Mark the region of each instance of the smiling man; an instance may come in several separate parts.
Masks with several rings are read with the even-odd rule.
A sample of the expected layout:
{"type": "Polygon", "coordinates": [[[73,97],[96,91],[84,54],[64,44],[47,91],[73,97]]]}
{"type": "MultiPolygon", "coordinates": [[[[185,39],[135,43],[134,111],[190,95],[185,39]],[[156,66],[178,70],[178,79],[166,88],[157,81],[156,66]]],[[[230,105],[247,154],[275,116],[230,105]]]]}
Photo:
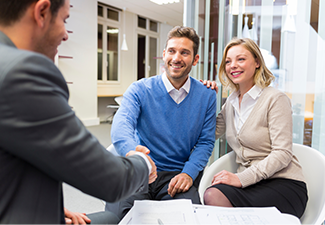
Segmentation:
{"type": "Polygon", "coordinates": [[[197,190],[201,176],[213,149],[215,139],[216,111],[216,94],[214,90],[207,89],[202,83],[188,76],[192,68],[198,63],[199,57],[197,53],[200,39],[193,28],[177,26],[169,32],[163,55],[165,72],[160,75],[137,81],[130,86],[124,95],[121,106],[114,117],[112,128],[112,141],[118,153],[124,156],[138,144],[145,146],[150,150],[150,156],[157,165],[158,177],[156,181],[149,185],[149,190],[144,190],[123,201],[113,204],[106,204],[106,209],[112,211],[122,218],[133,205],[134,200],[152,199],[150,200],[191,199],[193,203],[199,204],[200,202],[197,190]]]}
{"type": "MultiPolygon", "coordinates": [[[[0,0],[0,181],[0,224],[62,224],[66,222],[83,223],[97,223],[98,221],[90,220],[82,214],[78,214],[82,221],[75,221],[76,216],[63,207],[62,182],[66,182],[86,193],[109,202],[113,202],[131,195],[137,190],[149,182],[148,176],[150,171],[151,183],[156,176],[156,168],[149,156],[145,155],[146,149],[139,148],[139,152],[131,151],[127,158],[114,156],[89,133],[82,123],[75,115],[68,103],[69,95],[68,89],[65,79],[53,62],[59,44],[69,38],[65,28],[65,21],[69,16],[70,0],[0,0]]],[[[106,223],[118,223],[118,218],[110,213],[109,218],[105,217],[106,223]]]]}

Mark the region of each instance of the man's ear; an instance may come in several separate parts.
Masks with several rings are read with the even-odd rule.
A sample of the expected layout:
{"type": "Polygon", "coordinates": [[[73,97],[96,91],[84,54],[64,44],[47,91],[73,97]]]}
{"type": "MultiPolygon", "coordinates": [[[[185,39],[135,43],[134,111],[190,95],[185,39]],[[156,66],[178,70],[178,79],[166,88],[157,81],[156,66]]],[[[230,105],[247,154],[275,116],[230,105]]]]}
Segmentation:
{"type": "Polygon", "coordinates": [[[192,65],[194,66],[198,63],[199,59],[199,55],[197,54],[194,58],[192,65]]]}
{"type": "Polygon", "coordinates": [[[52,16],[51,14],[50,7],[51,3],[50,0],[40,0],[35,4],[34,9],[34,18],[37,24],[40,28],[43,28],[46,24],[47,22],[51,20],[52,16]]]}

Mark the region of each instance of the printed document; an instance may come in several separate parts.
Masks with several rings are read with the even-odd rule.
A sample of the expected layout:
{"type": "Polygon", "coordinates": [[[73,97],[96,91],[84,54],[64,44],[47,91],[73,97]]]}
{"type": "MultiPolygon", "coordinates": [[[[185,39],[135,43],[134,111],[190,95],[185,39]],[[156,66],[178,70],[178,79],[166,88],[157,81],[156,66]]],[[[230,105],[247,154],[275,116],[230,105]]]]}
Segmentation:
{"type": "Polygon", "coordinates": [[[194,207],[194,211],[199,224],[222,224],[220,225],[227,224],[246,225],[248,224],[253,225],[260,224],[258,225],[266,224],[272,225],[279,224],[292,224],[274,207],[260,207],[262,208],[248,207],[242,208],[238,207],[230,208],[224,207],[202,206],[194,207]]]}
{"type": "Polygon", "coordinates": [[[191,200],[185,199],[180,200],[160,201],[142,200],[144,201],[135,201],[132,214],[132,221],[130,221],[130,224],[157,224],[161,225],[174,224],[195,224],[193,209],[192,205],[191,200]]]}

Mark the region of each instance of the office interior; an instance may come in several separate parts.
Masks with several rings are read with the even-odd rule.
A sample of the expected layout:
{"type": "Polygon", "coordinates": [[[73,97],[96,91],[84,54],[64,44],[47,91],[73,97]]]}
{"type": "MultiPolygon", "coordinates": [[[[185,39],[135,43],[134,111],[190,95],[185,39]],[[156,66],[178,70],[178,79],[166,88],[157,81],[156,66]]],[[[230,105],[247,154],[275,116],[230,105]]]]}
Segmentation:
{"type": "MultiPolygon", "coordinates": [[[[67,81],[70,93],[70,105],[84,124],[90,128],[105,122],[116,110],[106,106],[114,103],[114,98],[123,94],[131,83],[139,79],[162,73],[162,55],[168,31],[174,26],[179,25],[191,26],[198,32],[201,42],[199,49],[200,61],[192,70],[190,75],[198,79],[216,80],[219,88],[218,99],[218,110],[229,94],[228,90],[223,89],[217,77],[218,66],[221,60],[224,46],[234,37],[250,37],[259,45],[268,66],[276,78],[272,85],[286,93],[292,101],[293,123],[293,142],[310,146],[325,155],[325,72],[324,68],[325,56],[325,1],[321,0],[180,0],[174,3],[159,5],[149,0],[71,0],[70,17],[66,25],[69,35],[69,40],[59,46],[55,62],[62,72],[67,81]]],[[[210,163],[229,151],[229,147],[224,139],[219,139],[216,143],[210,163]]]]}

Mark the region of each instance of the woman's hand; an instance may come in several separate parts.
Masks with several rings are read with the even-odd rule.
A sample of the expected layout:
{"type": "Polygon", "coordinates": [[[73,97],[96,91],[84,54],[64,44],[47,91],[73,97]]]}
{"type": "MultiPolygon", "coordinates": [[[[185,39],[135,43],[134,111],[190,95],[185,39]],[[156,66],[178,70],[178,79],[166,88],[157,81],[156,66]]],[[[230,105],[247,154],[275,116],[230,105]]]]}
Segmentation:
{"type": "Polygon", "coordinates": [[[215,81],[204,80],[204,81],[200,79],[200,83],[201,82],[208,88],[212,87],[211,88],[211,89],[216,91],[217,94],[218,92],[218,87],[215,81]]]}
{"type": "Polygon", "coordinates": [[[226,184],[231,186],[238,187],[238,188],[242,187],[242,185],[237,175],[233,173],[229,172],[225,170],[222,171],[214,175],[213,179],[211,183],[212,185],[219,184],[226,184]]]}

